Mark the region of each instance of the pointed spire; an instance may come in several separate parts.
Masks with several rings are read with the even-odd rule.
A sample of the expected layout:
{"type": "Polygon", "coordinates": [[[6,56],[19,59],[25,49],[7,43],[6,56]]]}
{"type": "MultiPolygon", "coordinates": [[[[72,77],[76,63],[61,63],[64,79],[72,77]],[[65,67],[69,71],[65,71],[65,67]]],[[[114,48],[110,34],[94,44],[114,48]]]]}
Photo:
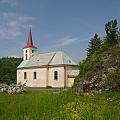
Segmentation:
{"type": "Polygon", "coordinates": [[[33,45],[32,37],[31,26],[30,29],[28,38],[27,45],[23,48],[36,48],[37,50],[37,47],[33,45]]]}
{"type": "Polygon", "coordinates": [[[32,37],[31,28],[30,26],[29,36],[28,37],[27,46],[33,46],[32,37]]]}

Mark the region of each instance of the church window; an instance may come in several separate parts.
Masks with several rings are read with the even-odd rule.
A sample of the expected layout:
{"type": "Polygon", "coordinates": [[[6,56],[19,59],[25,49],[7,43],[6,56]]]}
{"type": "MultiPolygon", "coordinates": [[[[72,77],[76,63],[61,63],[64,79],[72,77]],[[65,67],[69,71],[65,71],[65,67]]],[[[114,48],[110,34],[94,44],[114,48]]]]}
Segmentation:
{"type": "Polygon", "coordinates": [[[27,74],[28,73],[24,72],[24,79],[27,79],[27,74]]]}
{"type": "Polygon", "coordinates": [[[26,52],[27,54],[27,49],[26,52]]]}
{"type": "Polygon", "coordinates": [[[58,71],[54,71],[54,80],[58,80],[58,71]]]}
{"type": "Polygon", "coordinates": [[[27,59],[27,53],[26,55],[26,61],[27,59]]]}
{"type": "Polygon", "coordinates": [[[32,53],[34,53],[34,50],[32,50],[32,53]]]}
{"type": "Polygon", "coordinates": [[[35,71],[34,73],[34,79],[38,78],[37,77],[37,75],[35,71]]]}

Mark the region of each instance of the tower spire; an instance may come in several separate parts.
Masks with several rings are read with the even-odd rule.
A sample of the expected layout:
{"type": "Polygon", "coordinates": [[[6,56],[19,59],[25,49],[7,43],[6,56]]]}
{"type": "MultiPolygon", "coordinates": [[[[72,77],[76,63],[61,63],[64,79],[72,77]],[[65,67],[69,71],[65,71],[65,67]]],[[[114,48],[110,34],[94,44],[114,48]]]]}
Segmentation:
{"type": "Polygon", "coordinates": [[[33,45],[32,36],[31,26],[29,32],[27,43],[27,45],[23,48],[36,48],[37,50],[37,47],[33,45]]]}

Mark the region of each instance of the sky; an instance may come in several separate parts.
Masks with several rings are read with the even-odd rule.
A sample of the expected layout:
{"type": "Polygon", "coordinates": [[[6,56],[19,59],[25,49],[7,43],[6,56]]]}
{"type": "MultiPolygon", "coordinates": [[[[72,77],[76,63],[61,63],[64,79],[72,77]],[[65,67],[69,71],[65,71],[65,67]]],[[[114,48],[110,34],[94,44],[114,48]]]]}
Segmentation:
{"type": "Polygon", "coordinates": [[[62,50],[70,56],[76,61],[78,62],[86,58],[86,50],[88,46],[89,41],[94,35],[96,33],[101,37],[105,37],[105,32],[104,27],[107,22],[116,18],[119,24],[120,22],[120,0],[0,0],[0,57],[11,56],[22,57],[22,49],[26,44],[30,27],[32,27],[33,42],[38,48],[38,53],[43,53],[53,51],[57,51],[62,50]]]}

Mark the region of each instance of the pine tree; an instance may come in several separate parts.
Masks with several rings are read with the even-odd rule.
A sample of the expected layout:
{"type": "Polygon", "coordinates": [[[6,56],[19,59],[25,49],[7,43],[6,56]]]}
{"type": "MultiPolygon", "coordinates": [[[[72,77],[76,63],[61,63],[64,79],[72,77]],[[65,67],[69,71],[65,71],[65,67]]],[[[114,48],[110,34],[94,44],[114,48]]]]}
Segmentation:
{"type": "Polygon", "coordinates": [[[118,33],[117,22],[116,18],[115,20],[111,20],[111,21],[105,24],[106,38],[106,42],[110,44],[114,44],[117,43],[118,33]]]}
{"type": "Polygon", "coordinates": [[[87,56],[90,57],[92,55],[101,48],[102,44],[102,40],[99,38],[97,34],[95,34],[93,38],[90,40],[87,50],[87,56]]]}

